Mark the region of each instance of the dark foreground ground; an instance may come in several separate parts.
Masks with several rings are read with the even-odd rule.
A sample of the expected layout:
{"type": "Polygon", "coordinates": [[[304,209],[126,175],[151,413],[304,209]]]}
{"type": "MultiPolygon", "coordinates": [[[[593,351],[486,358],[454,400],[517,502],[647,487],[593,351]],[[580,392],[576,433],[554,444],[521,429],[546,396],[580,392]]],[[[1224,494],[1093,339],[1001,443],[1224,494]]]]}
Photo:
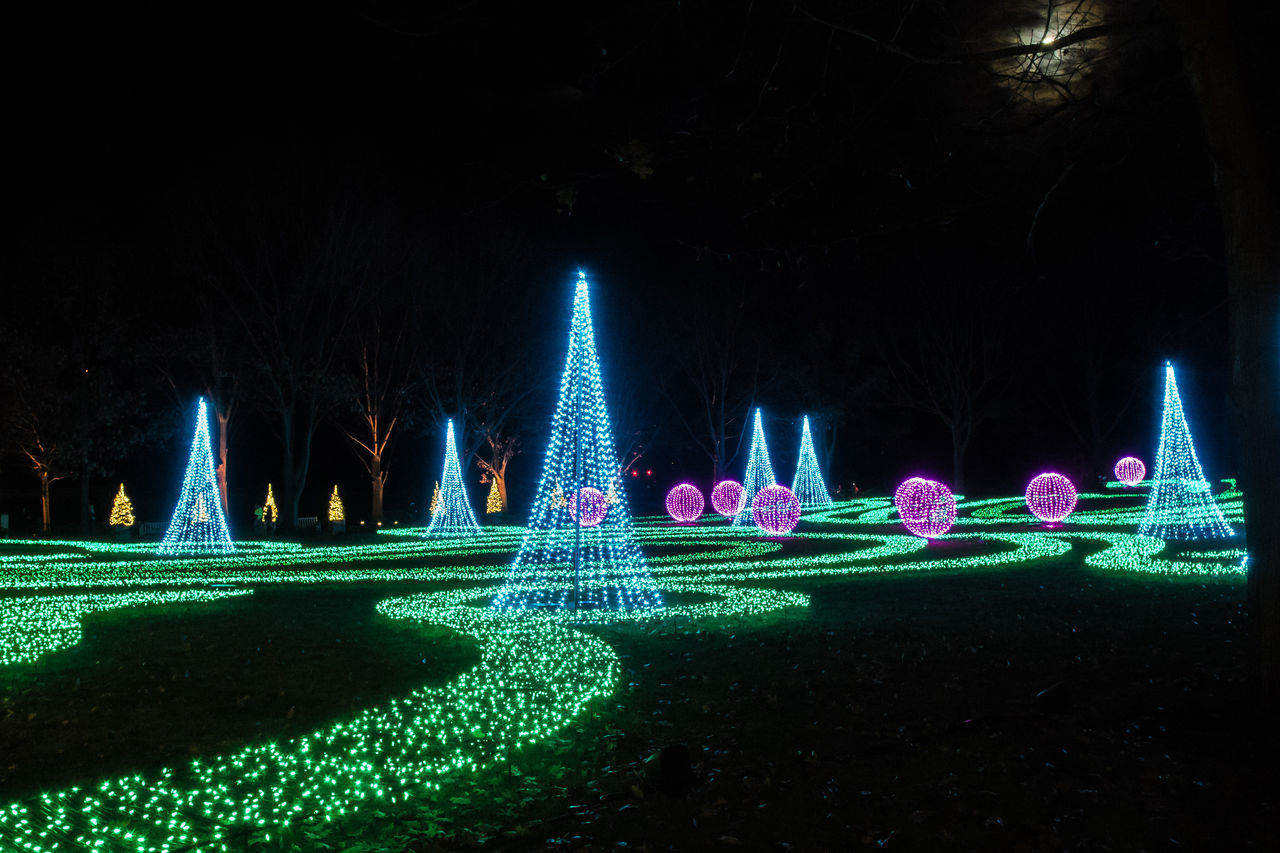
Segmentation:
{"type": "MultiPolygon", "coordinates": [[[[375,814],[320,836],[294,830],[261,849],[365,851],[540,850],[1197,850],[1280,849],[1280,796],[1274,739],[1249,709],[1243,679],[1244,584],[1096,575],[1060,558],[1051,563],[979,573],[865,577],[803,588],[813,594],[813,608],[776,617],[706,623],[696,632],[639,626],[599,629],[624,660],[624,687],[572,732],[512,756],[511,764],[459,781],[444,796],[413,809],[375,814]]],[[[142,623],[93,616],[83,646],[55,657],[37,673],[2,671],[0,793],[5,799],[113,770],[154,766],[183,755],[301,731],[430,679],[445,679],[474,661],[474,650],[439,631],[429,638],[435,654],[425,662],[413,632],[380,624],[370,611],[374,601],[401,588],[263,591],[256,603],[207,605],[195,623],[180,613],[142,623]]]]}

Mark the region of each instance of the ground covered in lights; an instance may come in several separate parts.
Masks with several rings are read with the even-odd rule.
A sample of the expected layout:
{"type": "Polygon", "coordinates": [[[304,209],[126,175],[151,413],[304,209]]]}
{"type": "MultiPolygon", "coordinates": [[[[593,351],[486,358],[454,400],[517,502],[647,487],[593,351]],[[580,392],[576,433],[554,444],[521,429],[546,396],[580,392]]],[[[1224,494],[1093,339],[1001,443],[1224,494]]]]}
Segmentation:
{"type": "MultiPolygon", "coordinates": [[[[246,543],[235,557],[154,559],[148,545],[8,540],[0,550],[0,839],[20,849],[288,850],[623,849],[1200,849],[1275,848],[1280,839],[1274,752],[1253,725],[1243,687],[1243,553],[1236,542],[1181,550],[1135,535],[1144,493],[1114,490],[1086,497],[1066,525],[1048,528],[1028,516],[1020,499],[963,501],[954,533],[930,545],[899,531],[888,500],[868,498],[807,514],[792,537],[763,538],[708,520],[688,527],[648,518],[636,529],[669,606],[651,619],[504,617],[480,606],[502,581],[521,531],[490,528],[479,541],[428,541],[405,530],[352,544],[246,543]]],[[[1238,522],[1239,495],[1225,493],[1223,510],[1238,522]]]]}

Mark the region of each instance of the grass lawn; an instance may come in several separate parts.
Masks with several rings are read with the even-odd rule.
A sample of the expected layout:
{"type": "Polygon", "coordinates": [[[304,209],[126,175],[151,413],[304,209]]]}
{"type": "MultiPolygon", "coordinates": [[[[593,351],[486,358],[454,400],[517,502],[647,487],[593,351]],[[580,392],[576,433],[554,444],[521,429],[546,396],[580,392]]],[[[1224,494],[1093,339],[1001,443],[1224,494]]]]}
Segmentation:
{"type": "MultiPolygon", "coordinates": [[[[1075,540],[1062,555],[1010,564],[920,571],[920,561],[1013,553],[1009,541],[981,541],[985,530],[1019,530],[1011,518],[1005,527],[971,528],[955,540],[886,560],[917,567],[910,572],[804,571],[751,580],[751,573],[865,547],[833,538],[777,539],[736,556],[707,545],[716,562],[688,568],[689,576],[740,560],[741,585],[803,591],[811,603],[761,615],[623,622],[579,628],[616,654],[617,687],[553,732],[402,802],[370,802],[333,823],[303,823],[233,836],[231,849],[374,851],[495,850],[875,850],[1195,850],[1280,849],[1275,737],[1250,710],[1244,683],[1244,586],[1240,578],[1101,571],[1084,563],[1108,544],[1075,540]]],[[[473,638],[436,624],[391,619],[374,611],[378,601],[443,586],[428,579],[255,585],[250,597],[86,614],[83,641],[32,662],[0,667],[0,796],[5,803],[127,772],[147,774],[203,756],[299,737],[427,685],[444,684],[476,666],[482,652],[473,638]]],[[[699,549],[642,528],[661,583],[672,562],[699,549]]],[[[510,558],[509,543],[470,565],[500,565],[510,558]]],[[[672,605],[695,604],[708,596],[690,591],[669,596],[672,605]]],[[[813,531],[849,532],[834,519],[813,531]]]]}

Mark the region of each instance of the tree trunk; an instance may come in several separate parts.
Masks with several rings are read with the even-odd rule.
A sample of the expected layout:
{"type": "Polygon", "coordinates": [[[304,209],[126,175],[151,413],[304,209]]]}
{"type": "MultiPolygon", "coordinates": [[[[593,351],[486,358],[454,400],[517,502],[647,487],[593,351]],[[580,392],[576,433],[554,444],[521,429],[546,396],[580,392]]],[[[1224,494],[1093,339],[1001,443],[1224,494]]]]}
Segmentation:
{"type": "Polygon", "coordinates": [[[1215,181],[1224,224],[1231,338],[1232,400],[1249,557],[1248,584],[1252,675],[1264,718],[1280,707],[1280,491],[1274,487],[1280,480],[1280,357],[1276,350],[1280,319],[1280,246],[1275,239],[1280,230],[1280,198],[1266,138],[1258,124],[1265,116],[1259,99],[1251,100],[1251,92],[1266,91],[1269,86],[1242,67],[1240,57],[1244,5],[1175,0],[1171,4],[1182,28],[1184,59],[1199,105],[1213,159],[1215,181]]]}
{"type": "Polygon", "coordinates": [[[287,537],[293,535],[297,526],[298,508],[300,487],[296,479],[294,464],[294,421],[292,413],[285,412],[281,418],[282,460],[281,496],[278,503],[281,523],[287,537]]]}
{"type": "Polygon", "coordinates": [[[951,431],[953,446],[953,473],[951,487],[955,495],[964,495],[964,459],[967,447],[967,439],[958,428],[953,427],[951,431]]]}
{"type": "Polygon", "coordinates": [[[382,472],[380,454],[373,454],[370,460],[371,490],[371,523],[375,529],[383,522],[383,494],[386,478],[386,473],[382,472]]]}
{"type": "Polygon", "coordinates": [[[50,478],[47,471],[41,471],[39,475],[41,486],[42,518],[42,533],[47,536],[51,534],[51,507],[50,478]]]}
{"type": "Polygon", "coordinates": [[[227,488],[227,468],[229,415],[215,405],[215,416],[218,427],[218,462],[216,466],[216,476],[223,509],[225,517],[230,518],[227,488]]]}

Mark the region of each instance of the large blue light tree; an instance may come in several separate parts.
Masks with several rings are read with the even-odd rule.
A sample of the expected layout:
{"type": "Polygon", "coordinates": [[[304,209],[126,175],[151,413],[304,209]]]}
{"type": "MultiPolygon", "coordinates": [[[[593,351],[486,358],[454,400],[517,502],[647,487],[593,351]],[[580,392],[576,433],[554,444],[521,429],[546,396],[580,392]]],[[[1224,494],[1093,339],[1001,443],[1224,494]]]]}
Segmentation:
{"type": "Polygon", "coordinates": [[[833,502],[825,486],[821,470],[818,464],[811,435],[809,419],[807,415],[803,418],[803,431],[798,463],[792,489],[804,508],[830,506],[833,502]]]}
{"type": "Polygon", "coordinates": [[[189,553],[226,553],[235,551],[224,516],[212,457],[205,400],[201,398],[198,404],[197,421],[181,492],[169,527],[157,550],[158,554],[169,555],[189,553]]]}
{"type": "Polygon", "coordinates": [[[449,419],[447,423],[447,433],[443,466],[437,498],[433,503],[434,508],[425,535],[429,537],[448,536],[471,536],[481,532],[481,528],[476,519],[468,498],[461,474],[455,440],[453,420],[449,419]]]}
{"type": "Polygon", "coordinates": [[[768,450],[763,431],[761,410],[757,408],[755,414],[752,440],[743,485],[744,489],[742,503],[738,513],[733,518],[732,526],[753,525],[752,502],[759,491],[769,486],[776,485],[776,479],[769,459],[768,450]]]}
{"type": "Polygon", "coordinates": [[[1139,529],[1140,534],[1168,540],[1193,540],[1230,538],[1236,532],[1226,521],[1212,494],[1199,462],[1183,409],[1172,365],[1166,361],[1165,372],[1166,380],[1161,433],[1154,474],[1144,517],[1139,529]]]}
{"type": "Polygon", "coordinates": [[[496,608],[629,609],[661,606],[663,602],[647,564],[635,541],[632,521],[623,489],[596,351],[585,274],[579,273],[574,299],[567,357],[542,474],[522,543],[504,585],[491,604],[496,608]]]}

